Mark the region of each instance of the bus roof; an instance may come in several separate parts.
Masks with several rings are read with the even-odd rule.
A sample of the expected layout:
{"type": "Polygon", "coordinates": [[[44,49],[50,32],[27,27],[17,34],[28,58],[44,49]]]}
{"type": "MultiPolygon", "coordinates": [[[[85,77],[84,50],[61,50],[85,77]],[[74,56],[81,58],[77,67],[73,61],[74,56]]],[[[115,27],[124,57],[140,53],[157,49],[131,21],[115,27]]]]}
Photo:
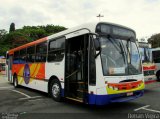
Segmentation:
{"type": "Polygon", "coordinates": [[[120,27],[133,31],[134,33],[136,32],[132,29],[125,26],[120,25],[112,23],[106,22],[93,22],[91,23],[87,23],[76,27],[70,28],[61,32],[57,33],[54,34],[44,38],[42,38],[38,40],[25,44],[16,48],[12,49],[8,51],[8,54],[13,54],[15,51],[20,50],[24,48],[26,48],[30,46],[36,45],[37,44],[48,40],[54,38],[66,35],[67,34],[71,33],[78,30],[85,29],[89,30],[90,33],[95,33],[96,27],[97,25],[101,23],[102,24],[107,24],[120,27]]]}
{"type": "Polygon", "coordinates": [[[61,32],[54,34],[50,36],[48,36],[48,39],[55,38],[63,35],[68,34],[75,31],[82,29],[88,29],[91,33],[95,33],[96,27],[98,24],[107,24],[120,27],[133,31],[134,33],[136,32],[132,29],[128,27],[121,25],[113,23],[107,22],[90,22],[92,23],[87,23],[80,25],[76,27],[70,28],[61,32]]]}

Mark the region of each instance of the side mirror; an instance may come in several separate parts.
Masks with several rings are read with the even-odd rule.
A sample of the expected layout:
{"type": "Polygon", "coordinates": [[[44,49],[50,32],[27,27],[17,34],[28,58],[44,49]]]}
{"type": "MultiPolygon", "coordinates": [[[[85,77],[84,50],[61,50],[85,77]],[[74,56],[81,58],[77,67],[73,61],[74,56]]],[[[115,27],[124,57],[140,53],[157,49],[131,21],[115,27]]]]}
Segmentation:
{"type": "Polygon", "coordinates": [[[100,51],[100,43],[99,38],[95,38],[94,41],[94,43],[96,51],[100,51]]]}

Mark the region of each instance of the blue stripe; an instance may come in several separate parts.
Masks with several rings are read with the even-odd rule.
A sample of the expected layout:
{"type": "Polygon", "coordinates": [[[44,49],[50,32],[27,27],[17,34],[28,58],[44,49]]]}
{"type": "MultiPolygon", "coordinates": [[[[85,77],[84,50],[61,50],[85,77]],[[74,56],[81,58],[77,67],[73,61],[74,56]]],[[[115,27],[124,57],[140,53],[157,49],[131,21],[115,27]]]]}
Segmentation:
{"type": "Polygon", "coordinates": [[[142,96],[144,93],[144,92],[142,89],[141,91],[137,91],[133,92],[133,96],[127,96],[126,93],[117,94],[107,95],[99,95],[89,94],[88,97],[88,104],[103,105],[109,104],[110,103],[121,102],[125,102],[130,101],[142,96]]]}
{"type": "MultiPolygon", "coordinates": [[[[144,90],[139,90],[141,91],[137,91],[133,92],[133,95],[131,96],[127,96],[127,93],[116,94],[106,95],[101,95],[89,94],[85,97],[87,98],[89,99],[84,99],[85,101],[85,103],[96,105],[105,105],[111,103],[121,102],[125,102],[133,100],[142,96],[143,96],[144,92],[144,90]]],[[[64,89],[62,89],[61,91],[61,95],[62,97],[66,96],[64,94],[64,89]]]]}
{"type": "Polygon", "coordinates": [[[61,96],[64,97],[64,89],[61,89],[61,96]]]}

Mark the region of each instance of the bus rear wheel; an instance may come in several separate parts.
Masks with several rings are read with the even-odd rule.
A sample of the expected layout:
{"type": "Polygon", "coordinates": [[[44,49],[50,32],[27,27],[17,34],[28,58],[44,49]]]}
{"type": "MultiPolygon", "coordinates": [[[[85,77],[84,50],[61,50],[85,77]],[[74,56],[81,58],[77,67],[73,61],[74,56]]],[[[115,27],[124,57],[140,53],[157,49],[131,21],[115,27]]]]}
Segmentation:
{"type": "Polygon", "coordinates": [[[62,101],[61,100],[61,86],[59,81],[57,80],[52,80],[50,84],[50,86],[49,91],[50,95],[53,99],[54,100],[58,102],[62,101]]]}
{"type": "Polygon", "coordinates": [[[18,86],[18,80],[16,75],[14,76],[13,77],[13,84],[16,89],[18,86]]]}

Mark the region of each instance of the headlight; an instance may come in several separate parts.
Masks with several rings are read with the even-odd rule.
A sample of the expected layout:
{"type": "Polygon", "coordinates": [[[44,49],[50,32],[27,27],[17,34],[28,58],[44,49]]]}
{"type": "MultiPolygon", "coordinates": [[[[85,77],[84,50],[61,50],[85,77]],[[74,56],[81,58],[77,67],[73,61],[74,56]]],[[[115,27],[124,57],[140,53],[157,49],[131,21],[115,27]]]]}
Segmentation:
{"type": "Polygon", "coordinates": [[[114,90],[118,90],[117,86],[116,88],[115,86],[114,90]]]}
{"type": "Polygon", "coordinates": [[[109,88],[113,89],[112,85],[111,87],[110,85],[109,88]]]}

